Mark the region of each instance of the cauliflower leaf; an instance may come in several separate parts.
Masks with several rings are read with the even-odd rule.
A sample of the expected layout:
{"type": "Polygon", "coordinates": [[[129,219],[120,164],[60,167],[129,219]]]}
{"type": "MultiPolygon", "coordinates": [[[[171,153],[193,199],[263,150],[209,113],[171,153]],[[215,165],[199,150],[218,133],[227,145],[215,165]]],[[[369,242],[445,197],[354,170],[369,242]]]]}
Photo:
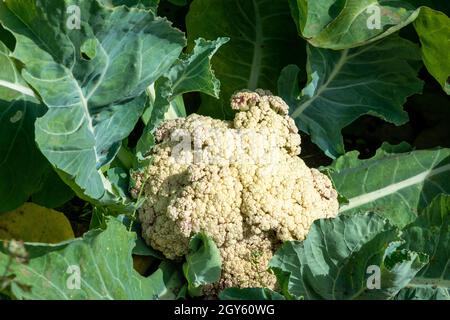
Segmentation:
{"type": "Polygon", "coordinates": [[[405,286],[411,281],[414,277],[428,262],[428,256],[423,254],[401,248],[402,241],[400,231],[386,220],[372,213],[350,215],[341,215],[334,219],[321,219],[314,223],[306,239],[302,242],[286,242],[276,254],[270,263],[270,267],[276,274],[282,291],[285,296],[293,298],[342,300],[365,299],[392,299],[405,286]]]}
{"type": "Polygon", "coordinates": [[[20,74],[20,70],[16,65],[16,61],[12,58],[10,50],[0,41],[0,89],[0,213],[16,209],[32,196],[34,202],[49,207],[55,207],[64,203],[74,196],[72,190],[62,182],[50,164],[40,152],[34,141],[34,124],[36,119],[44,115],[47,109],[36,97],[34,92],[27,84],[20,74]]]}
{"type": "Polygon", "coordinates": [[[29,262],[21,262],[11,258],[9,254],[0,252],[0,275],[6,274],[6,278],[0,280],[7,281],[13,276],[13,280],[10,284],[12,292],[17,299],[78,300],[91,299],[104,300],[120,300],[133,299],[140,300],[163,299],[173,299],[177,297],[177,291],[183,285],[182,275],[178,267],[168,262],[163,262],[159,268],[149,277],[145,278],[133,269],[132,250],[135,245],[136,234],[128,231],[122,223],[114,219],[109,219],[106,231],[94,230],[87,233],[82,238],[71,241],[59,246],[40,247],[41,252],[39,256],[34,255],[29,262]]]}
{"type": "Polygon", "coordinates": [[[356,213],[369,211],[374,212],[388,219],[396,225],[402,228],[415,220],[419,212],[426,208],[436,196],[442,193],[450,194],[450,182],[448,178],[450,171],[450,149],[440,148],[432,150],[413,150],[405,144],[394,146],[385,143],[372,159],[360,160],[358,151],[350,152],[339,158],[327,169],[337,191],[347,199],[347,203],[343,204],[339,210],[341,214],[351,215],[356,213]]]}
{"type": "Polygon", "coordinates": [[[422,211],[417,220],[412,223],[405,228],[403,237],[405,240],[404,248],[428,254],[430,258],[429,264],[421,270],[399,294],[396,299],[422,299],[427,300],[431,299],[450,300],[450,213],[450,195],[440,195],[434,199],[428,207],[422,211]]]}
{"type": "Polygon", "coordinates": [[[423,83],[418,77],[418,73],[421,63],[420,51],[418,46],[412,42],[396,35],[362,47],[337,51],[318,48],[311,45],[307,46],[308,58],[307,68],[308,78],[308,84],[301,92],[299,88],[299,67],[291,65],[285,68],[280,76],[278,94],[290,105],[290,111],[300,130],[310,135],[313,142],[321,148],[328,157],[335,158],[346,153],[341,130],[363,115],[369,114],[398,125],[408,122],[408,115],[403,109],[403,105],[408,97],[422,91],[423,83]]]}
{"type": "Polygon", "coordinates": [[[17,44],[12,56],[23,64],[22,74],[26,82],[35,89],[48,109],[47,113],[35,122],[36,141],[42,153],[58,171],[64,182],[71,186],[81,198],[99,204],[106,204],[132,210],[132,206],[116,193],[100,169],[112,161],[120,148],[122,140],[128,137],[143,112],[146,100],[145,89],[167,71],[177,59],[185,44],[184,34],[173,27],[164,19],[155,16],[154,12],[139,8],[115,7],[105,7],[96,1],[83,1],[74,7],[71,0],[49,1],[7,1],[0,2],[0,20],[3,26],[15,36],[17,44]],[[56,25],[53,21],[63,21],[56,25]]]}
{"type": "Polygon", "coordinates": [[[215,283],[220,279],[222,261],[219,250],[213,240],[204,233],[199,233],[190,239],[189,252],[186,257],[186,261],[183,265],[183,271],[188,283],[188,291],[191,296],[200,296],[203,294],[202,290],[202,286],[215,283]]]}

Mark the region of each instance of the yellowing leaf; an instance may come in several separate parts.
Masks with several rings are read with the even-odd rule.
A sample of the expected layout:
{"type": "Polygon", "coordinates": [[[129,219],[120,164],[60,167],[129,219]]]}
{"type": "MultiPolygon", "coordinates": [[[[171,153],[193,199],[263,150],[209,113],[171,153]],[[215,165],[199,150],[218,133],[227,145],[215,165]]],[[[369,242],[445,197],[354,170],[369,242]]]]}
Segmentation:
{"type": "Polygon", "coordinates": [[[16,210],[0,214],[0,239],[7,240],[13,239],[20,240],[27,242],[56,243],[74,238],[74,234],[70,223],[66,217],[60,212],[42,207],[32,203],[26,203],[16,210]]]}

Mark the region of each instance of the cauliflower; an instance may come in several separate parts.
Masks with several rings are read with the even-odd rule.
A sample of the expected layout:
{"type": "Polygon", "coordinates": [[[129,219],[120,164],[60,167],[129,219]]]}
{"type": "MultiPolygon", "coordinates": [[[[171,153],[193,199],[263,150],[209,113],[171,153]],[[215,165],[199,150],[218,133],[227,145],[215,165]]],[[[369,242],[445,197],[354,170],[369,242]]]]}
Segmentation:
{"type": "Polygon", "coordinates": [[[152,152],[152,163],[145,173],[137,176],[137,187],[146,181],[143,191],[145,201],[139,212],[144,238],[150,246],[161,251],[168,259],[177,259],[187,253],[190,237],[199,232],[204,232],[214,240],[220,250],[223,262],[222,279],[209,290],[216,292],[227,287],[262,287],[275,288],[276,282],[275,276],[267,270],[268,262],[282,241],[291,240],[304,240],[314,220],[322,218],[335,217],[338,211],[337,194],[328,178],[317,170],[308,168],[299,156],[301,139],[293,119],[288,116],[288,107],[282,99],[262,90],[255,92],[238,92],[231,98],[231,106],[237,112],[233,121],[222,121],[195,114],[183,119],[170,120],[162,124],[155,133],[156,145],[152,152]]]}

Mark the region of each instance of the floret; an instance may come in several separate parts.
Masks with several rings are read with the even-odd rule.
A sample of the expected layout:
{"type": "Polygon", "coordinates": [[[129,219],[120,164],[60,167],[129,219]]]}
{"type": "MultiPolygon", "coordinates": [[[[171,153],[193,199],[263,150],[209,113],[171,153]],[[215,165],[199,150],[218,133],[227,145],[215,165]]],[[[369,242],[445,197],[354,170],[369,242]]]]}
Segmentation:
{"type": "MultiPolygon", "coordinates": [[[[301,139],[294,121],[288,114],[288,107],[283,100],[266,91],[259,90],[255,92],[238,92],[231,98],[231,107],[237,111],[233,121],[222,121],[195,114],[163,123],[155,133],[156,144],[152,153],[152,163],[148,168],[145,175],[148,179],[144,189],[145,202],[139,212],[144,238],[149,245],[160,251],[169,259],[178,259],[187,253],[190,237],[199,232],[204,232],[214,240],[222,255],[223,267],[221,280],[211,288],[205,289],[212,291],[230,287],[262,287],[275,288],[275,276],[266,270],[273,253],[283,240],[303,240],[316,219],[334,217],[338,211],[337,194],[328,178],[317,170],[308,168],[299,156],[301,139]]],[[[142,179],[143,175],[134,178],[142,179]]]]}

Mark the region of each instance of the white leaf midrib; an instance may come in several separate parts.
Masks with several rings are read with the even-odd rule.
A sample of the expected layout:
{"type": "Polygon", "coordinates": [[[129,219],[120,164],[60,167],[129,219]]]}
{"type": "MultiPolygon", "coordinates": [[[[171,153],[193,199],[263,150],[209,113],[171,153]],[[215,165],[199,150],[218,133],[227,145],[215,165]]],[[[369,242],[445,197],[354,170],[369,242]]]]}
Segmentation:
{"type": "MultiPolygon", "coordinates": [[[[87,122],[89,131],[91,131],[93,135],[94,143],[93,149],[95,156],[96,163],[99,163],[99,159],[97,151],[97,147],[95,143],[95,132],[90,115],[88,105],[88,100],[84,95],[80,86],[77,80],[74,76],[72,70],[73,66],[70,68],[65,68],[68,72],[69,77],[74,81],[77,92],[79,94],[80,100],[87,122]]],[[[51,52],[51,51],[46,42],[42,40],[40,36],[36,33],[34,29],[29,26],[21,17],[14,12],[15,17],[21,21],[27,28],[37,38],[41,44],[45,46],[47,52],[51,52]]],[[[93,95],[98,88],[97,85],[91,93],[93,95]]],[[[105,50],[100,42],[100,46],[103,51],[105,50]]],[[[75,54],[74,56],[74,65],[75,63],[75,54]]],[[[59,64],[63,65],[62,63],[59,64]]],[[[34,91],[33,94],[34,97],[34,91]]]]}
{"type": "Polygon", "coordinates": [[[248,89],[253,90],[257,89],[261,69],[262,59],[262,45],[264,40],[262,27],[262,23],[260,11],[258,5],[255,0],[252,0],[253,5],[255,13],[255,38],[254,45],[253,56],[248,84],[248,89]]]}
{"type": "Polygon", "coordinates": [[[28,87],[20,84],[19,81],[17,73],[16,67],[8,54],[9,50],[6,53],[1,51],[0,50],[0,54],[6,58],[11,67],[14,74],[14,82],[9,81],[0,79],[0,86],[5,87],[14,91],[18,92],[23,95],[29,96],[35,98],[37,98],[33,91],[28,87]]]}
{"type": "Polygon", "coordinates": [[[412,288],[418,288],[426,286],[429,286],[441,288],[450,289],[450,280],[441,278],[433,278],[419,277],[415,277],[407,286],[407,287],[412,288]]]}
{"type": "Polygon", "coordinates": [[[36,98],[36,96],[33,91],[29,88],[25,86],[21,85],[17,83],[14,83],[3,80],[0,80],[0,87],[4,87],[12,90],[24,95],[31,97],[36,98]]]}
{"type": "Polygon", "coordinates": [[[404,189],[424,182],[430,178],[437,175],[450,170],[450,164],[448,164],[437,168],[426,170],[414,176],[404,180],[399,181],[395,183],[389,185],[383,188],[364,194],[348,199],[348,204],[342,206],[339,211],[340,213],[359,207],[390,195],[400,191],[404,189]]]}

